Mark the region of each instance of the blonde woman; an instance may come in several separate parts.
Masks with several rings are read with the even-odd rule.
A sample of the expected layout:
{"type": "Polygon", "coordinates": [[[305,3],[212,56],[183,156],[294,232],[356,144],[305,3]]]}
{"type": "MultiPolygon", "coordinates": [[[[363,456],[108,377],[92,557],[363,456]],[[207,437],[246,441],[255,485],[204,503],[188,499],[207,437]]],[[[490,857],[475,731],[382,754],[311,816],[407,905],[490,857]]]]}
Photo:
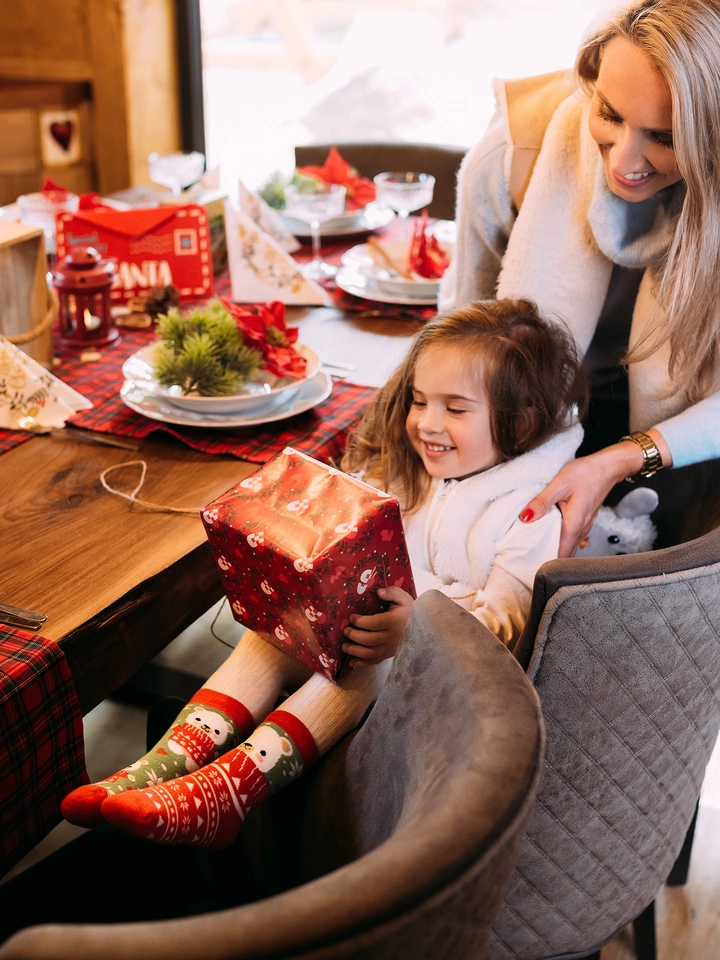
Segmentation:
{"type": "Polygon", "coordinates": [[[579,454],[523,511],[520,518],[531,524],[557,503],[564,514],[560,556],[571,556],[611,488],[625,477],[650,476],[663,467],[680,466],[720,457],[720,393],[718,389],[720,293],[720,0],[636,0],[597,32],[580,48],[574,76],[556,75],[499,85],[500,107],[483,140],[467,155],[458,183],[458,241],[454,268],[442,285],[441,308],[478,299],[517,296],[532,298],[546,315],[561,317],[571,330],[590,368],[592,393],[587,440],[579,454]]]}

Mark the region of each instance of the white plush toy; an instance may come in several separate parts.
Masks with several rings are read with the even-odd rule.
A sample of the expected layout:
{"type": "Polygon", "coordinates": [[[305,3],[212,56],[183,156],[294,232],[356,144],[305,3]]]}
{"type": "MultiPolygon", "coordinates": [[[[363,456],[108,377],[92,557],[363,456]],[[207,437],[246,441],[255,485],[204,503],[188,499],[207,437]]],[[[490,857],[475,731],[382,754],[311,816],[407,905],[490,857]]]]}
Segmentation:
{"type": "Polygon", "coordinates": [[[580,543],[574,557],[589,557],[608,556],[644,552],[652,549],[657,533],[656,529],[650,518],[658,503],[658,494],[648,487],[638,487],[623,497],[615,507],[601,507],[589,533],[580,543]]]}

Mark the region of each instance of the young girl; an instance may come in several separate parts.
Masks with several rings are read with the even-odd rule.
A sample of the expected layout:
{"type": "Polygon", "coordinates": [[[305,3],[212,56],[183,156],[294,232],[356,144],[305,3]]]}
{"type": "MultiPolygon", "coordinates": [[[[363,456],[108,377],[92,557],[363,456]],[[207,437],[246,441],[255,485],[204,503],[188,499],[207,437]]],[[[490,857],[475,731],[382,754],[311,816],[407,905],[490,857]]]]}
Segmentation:
{"type": "MultiPolygon", "coordinates": [[[[520,510],[574,454],[583,436],[576,415],[584,400],[584,379],[571,338],[557,326],[544,323],[527,300],[477,303],[429,323],[417,336],[406,360],[372,402],[348,448],[342,467],[399,498],[418,593],[437,588],[475,615],[508,645],[518,637],[528,612],[535,570],[545,561],[557,556],[561,519],[557,507],[533,525],[520,522],[520,510]]],[[[77,789],[63,801],[63,814],[71,822],[90,827],[107,821],[139,836],[166,843],[198,844],[219,850],[233,841],[250,807],[295,777],[357,724],[379,692],[405,627],[414,600],[404,591],[394,586],[377,592],[390,606],[381,614],[351,617],[344,646],[353,667],[337,685],[310,671],[250,631],[151,751],[133,765],[102,782],[77,789]],[[303,684],[276,710],[269,712],[282,689],[303,684]]]]}

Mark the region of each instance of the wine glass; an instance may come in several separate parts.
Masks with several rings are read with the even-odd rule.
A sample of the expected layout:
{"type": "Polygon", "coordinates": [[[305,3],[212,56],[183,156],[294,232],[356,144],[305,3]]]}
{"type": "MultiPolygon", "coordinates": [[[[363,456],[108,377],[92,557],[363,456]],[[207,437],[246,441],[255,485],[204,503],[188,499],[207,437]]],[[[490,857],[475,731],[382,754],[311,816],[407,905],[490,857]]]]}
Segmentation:
{"type": "Polygon", "coordinates": [[[320,224],[339,216],[344,212],[345,206],[346,188],[340,185],[318,182],[301,186],[289,185],[284,189],[285,201],[285,212],[288,216],[309,224],[311,231],[313,260],[302,268],[303,275],[310,279],[319,280],[334,276],[337,271],[336,267],[321,260],[320,255],[320,224]]]}
{"type": "Polygon", "coordinates": [[[148,157],[149,174],[153,181],[171,189],[174,197],[179,197],[183,190],[195,183],[202,177],[205,169],[205,154],[198,152],[189,152],[151,153],[148,157]]]}
{"type": "Polygon", "coordinates": [[[403,239],[408,239],[407,219],[410,212],[426,207],[432,202],[435,180],[433,176],[425,173],[396,171],[380,173],[373,178],[376,186],[376,201],[379,205],[388,207],[395,211],[401,219],[403,226],[401,231],[403,239]]]}

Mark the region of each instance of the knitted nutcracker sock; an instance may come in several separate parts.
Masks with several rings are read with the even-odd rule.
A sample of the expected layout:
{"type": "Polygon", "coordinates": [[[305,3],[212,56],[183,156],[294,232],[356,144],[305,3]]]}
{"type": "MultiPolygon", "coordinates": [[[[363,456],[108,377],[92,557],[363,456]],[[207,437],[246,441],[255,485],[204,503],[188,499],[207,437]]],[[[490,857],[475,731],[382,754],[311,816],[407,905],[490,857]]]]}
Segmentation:
{"type": "Polygon", "coordinates": [[[137,836],[158,842],[201,846],[216,850],[225,848],[235,839],[248,812],[254,805],[289,782],[315,760],[318,754],[315,742],[303,723],[282,709],[271,713],[246,742],[196,773],[176,780],[167,785],[108,797],[102,805],[102,815],[108,822],[137,836]]]}
{"type": "Polygon", "coordinates": [[[251,713],[240,702],[225,694],[203,687],[194,696],[191,702],[183,709],[167,732],[150,751],[134,763],[104,780],[78,788],[65,797],[61,805],[62,815],[71,823],[86,827],[100,826],[105,822],[101,813],[102,803],[111,795],[139,789],[183,776],[196,770],[238,744],[256,725],[251,713]]]}

